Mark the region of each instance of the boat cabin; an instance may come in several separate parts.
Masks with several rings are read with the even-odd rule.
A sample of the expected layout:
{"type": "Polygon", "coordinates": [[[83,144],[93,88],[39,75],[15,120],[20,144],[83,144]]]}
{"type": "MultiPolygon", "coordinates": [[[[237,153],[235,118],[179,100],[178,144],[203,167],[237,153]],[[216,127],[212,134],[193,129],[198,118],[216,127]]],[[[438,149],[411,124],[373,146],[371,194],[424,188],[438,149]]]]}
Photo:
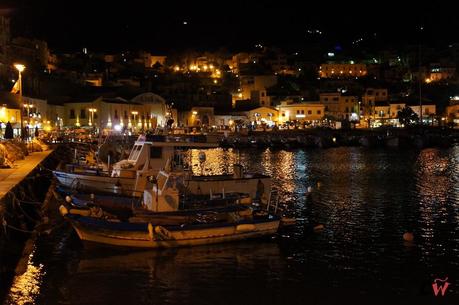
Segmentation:
{"type": "Polygon", "coordinates": [[[165,138],[161,139],[163,141],[155,141],[144,136],[140,136],[133,147],[128,158],[114,164],[111,176],[113,177],[136,178],[137,171],[147,171],[152,170],[156,173],[161,169],[166,168],[170,168],[174,159],[181,159],[179,158],[175,158],[177,149],[180,147],[197,148],[213,148],[219,146],[211,143],[193,142],[165,141],[165,138]]]}

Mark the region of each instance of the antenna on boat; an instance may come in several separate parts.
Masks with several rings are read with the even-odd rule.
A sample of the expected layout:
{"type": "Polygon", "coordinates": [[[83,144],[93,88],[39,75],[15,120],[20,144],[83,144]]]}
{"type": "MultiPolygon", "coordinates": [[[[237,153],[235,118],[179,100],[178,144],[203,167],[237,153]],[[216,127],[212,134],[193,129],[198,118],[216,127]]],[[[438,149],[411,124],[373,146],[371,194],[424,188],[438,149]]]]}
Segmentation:
{"type": "Polygon", "coordinates": [[[421,54],[422,44],[421,40],[422,36],[422,32],[424,28],[421,24],[420,28],[419,43],[419,47],[418,70],[419,90],[419,98],[420,114],[419,119],[420,117],[420,124],[422,127],[423,123],[422,102],[422,80],[423,82],[421,75],[421,54]]]}

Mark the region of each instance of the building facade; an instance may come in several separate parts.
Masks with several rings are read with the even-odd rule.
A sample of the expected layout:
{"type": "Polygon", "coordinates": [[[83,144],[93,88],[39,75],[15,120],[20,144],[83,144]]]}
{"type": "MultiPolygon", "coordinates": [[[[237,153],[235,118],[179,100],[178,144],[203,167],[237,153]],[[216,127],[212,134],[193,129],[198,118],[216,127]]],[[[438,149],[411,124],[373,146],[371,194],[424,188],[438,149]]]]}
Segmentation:
{"type": "Polygon", "coordinates": [[[368,72],[366,64],[342,63],[323,63],[319,68],[319,78],[357,78],[361,77],[366,76],[368,72]]]}
{"type": "Polygon", "coordinates": [[[296,121],[303,123],[319,123],[324,118],[325,112],[325,107],[322,103],[316,102],[294,103],[290,103],[287,101],[281,103],[278,107],[279,113],[279,117],[278,121],[280,125],[287,122],[296,121]]]}

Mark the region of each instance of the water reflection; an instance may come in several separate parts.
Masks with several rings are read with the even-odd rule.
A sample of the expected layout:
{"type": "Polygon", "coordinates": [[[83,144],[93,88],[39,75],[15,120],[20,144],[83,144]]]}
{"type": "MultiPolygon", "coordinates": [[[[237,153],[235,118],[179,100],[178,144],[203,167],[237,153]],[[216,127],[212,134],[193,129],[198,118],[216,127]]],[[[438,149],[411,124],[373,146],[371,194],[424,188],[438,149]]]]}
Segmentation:
{"type": "MultiPolygon", "coordinates": [[[[419,202],[419,236],[422,240],[419,245],[421,252],[421,258],[428,268],[432,270],[444,269],[440,260],[450,260],[449,256],[457,257],[458,227],[457,217],[458,213],[457,186],[458,151],[455,147],[447,154],[443,151],[435,149],[428,149],[424,150],[420,153],[417,161],[418,169],[416,178],[417,182],[417,198],[419,202]]],[[[455,258],[452,264],[458,264],[455,258]]]]}
{"type": "MultiPolygon", "coordinates": [[[[290,151],[214,149],[206,150],[206,160],[201,168],[198,149],[188,152],[195,174],[215,174],[232,173],[233,163],[241,163],[246,170],[272,175],[274,184],[280,191],[284,208],[300,219],[294,227],[283,231],[272,240],[237,243],[191,248],[131,253],[110,252],[82,248],[76,236],[72,235],[66,254],[50,260],[47,255],[42,255],[38,269],[30,269],[32,287],[25,289],[28,302],[35,302],[35,292],[48,305],[52,299],[57,303],[80,304],[227,304],[327,304],[351,301],[356,304],[359,297],[367,296],[365,304],[385,304],[392,303],[415,304],[425,303],[425,296],[419,292],[423,283],[429,283],[434,275],[447,274],[451,279],[459,279],[459,146],[447,150],[427,149],[420,151],[370,150],[362,148],[337,148],[322,150],[294,150],[290,151]],[[404,245],[402,235],[406,231],[414,232],[415,241],[411,247],[404,245]],[[319,223],[325,226],[321,232],[315,234],[310,227],[319,223]],[[308,186],[313,188],[312,195],[307,194],[308,186]],[[61,277],[60,269],[69,272],[61,277]],[[41,274],[46,274],[44,283],[41,274]]],[[[22,287],[11,291],[9,299],[22,295],[22,287]]],[[[459,282],[455,280],[450,288],[451,294],[459,292],[459,282]]]]}
{"type": "Polygon", "coordinates": [[[5,304],[17,304],[21,305],[30,304],[34,304],[39,296],[42,283],[42,279],[45,274],[43,264],[34,264],[34,250],[29,256],[27,264],[26,270],[23,274],[19,275],[14,278],[12,286],[5,302],[5,304]]]}
{"type": "Polygon", "coordinates": [[[125,301],[129,304],[181,304],[187,300],[194,300],[198,304],[211,304],[219,291],[226,295],[232,291],[248,290],[254,280],[261,280],[266,283],[282,276],[284,262],[278,259],[281,255],[276,243],[259,241],[254,243],[240,243],[177,249],[162,251],[151,251],[121,254],[111,251],[103,254],[86,252],[68,286],[69,301],[73,304],[121,304],[125,301]],[[142,293],[125,293],[129,291],[142,293]],[[209,288],[215,291],[209,293],[209,288]]]}

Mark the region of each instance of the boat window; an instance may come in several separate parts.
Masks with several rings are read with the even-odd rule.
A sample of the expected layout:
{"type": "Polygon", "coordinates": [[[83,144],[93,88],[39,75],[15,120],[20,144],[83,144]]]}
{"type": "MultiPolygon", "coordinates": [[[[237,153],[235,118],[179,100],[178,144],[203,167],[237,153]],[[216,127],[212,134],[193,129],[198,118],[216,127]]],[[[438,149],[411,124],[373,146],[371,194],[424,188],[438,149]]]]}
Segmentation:
{"type": "Polygon", "coordinates": [[[150,158],[162,158],[162,148],[160,147],[155,147],[151,146],[150,149],[150,158]]]}

